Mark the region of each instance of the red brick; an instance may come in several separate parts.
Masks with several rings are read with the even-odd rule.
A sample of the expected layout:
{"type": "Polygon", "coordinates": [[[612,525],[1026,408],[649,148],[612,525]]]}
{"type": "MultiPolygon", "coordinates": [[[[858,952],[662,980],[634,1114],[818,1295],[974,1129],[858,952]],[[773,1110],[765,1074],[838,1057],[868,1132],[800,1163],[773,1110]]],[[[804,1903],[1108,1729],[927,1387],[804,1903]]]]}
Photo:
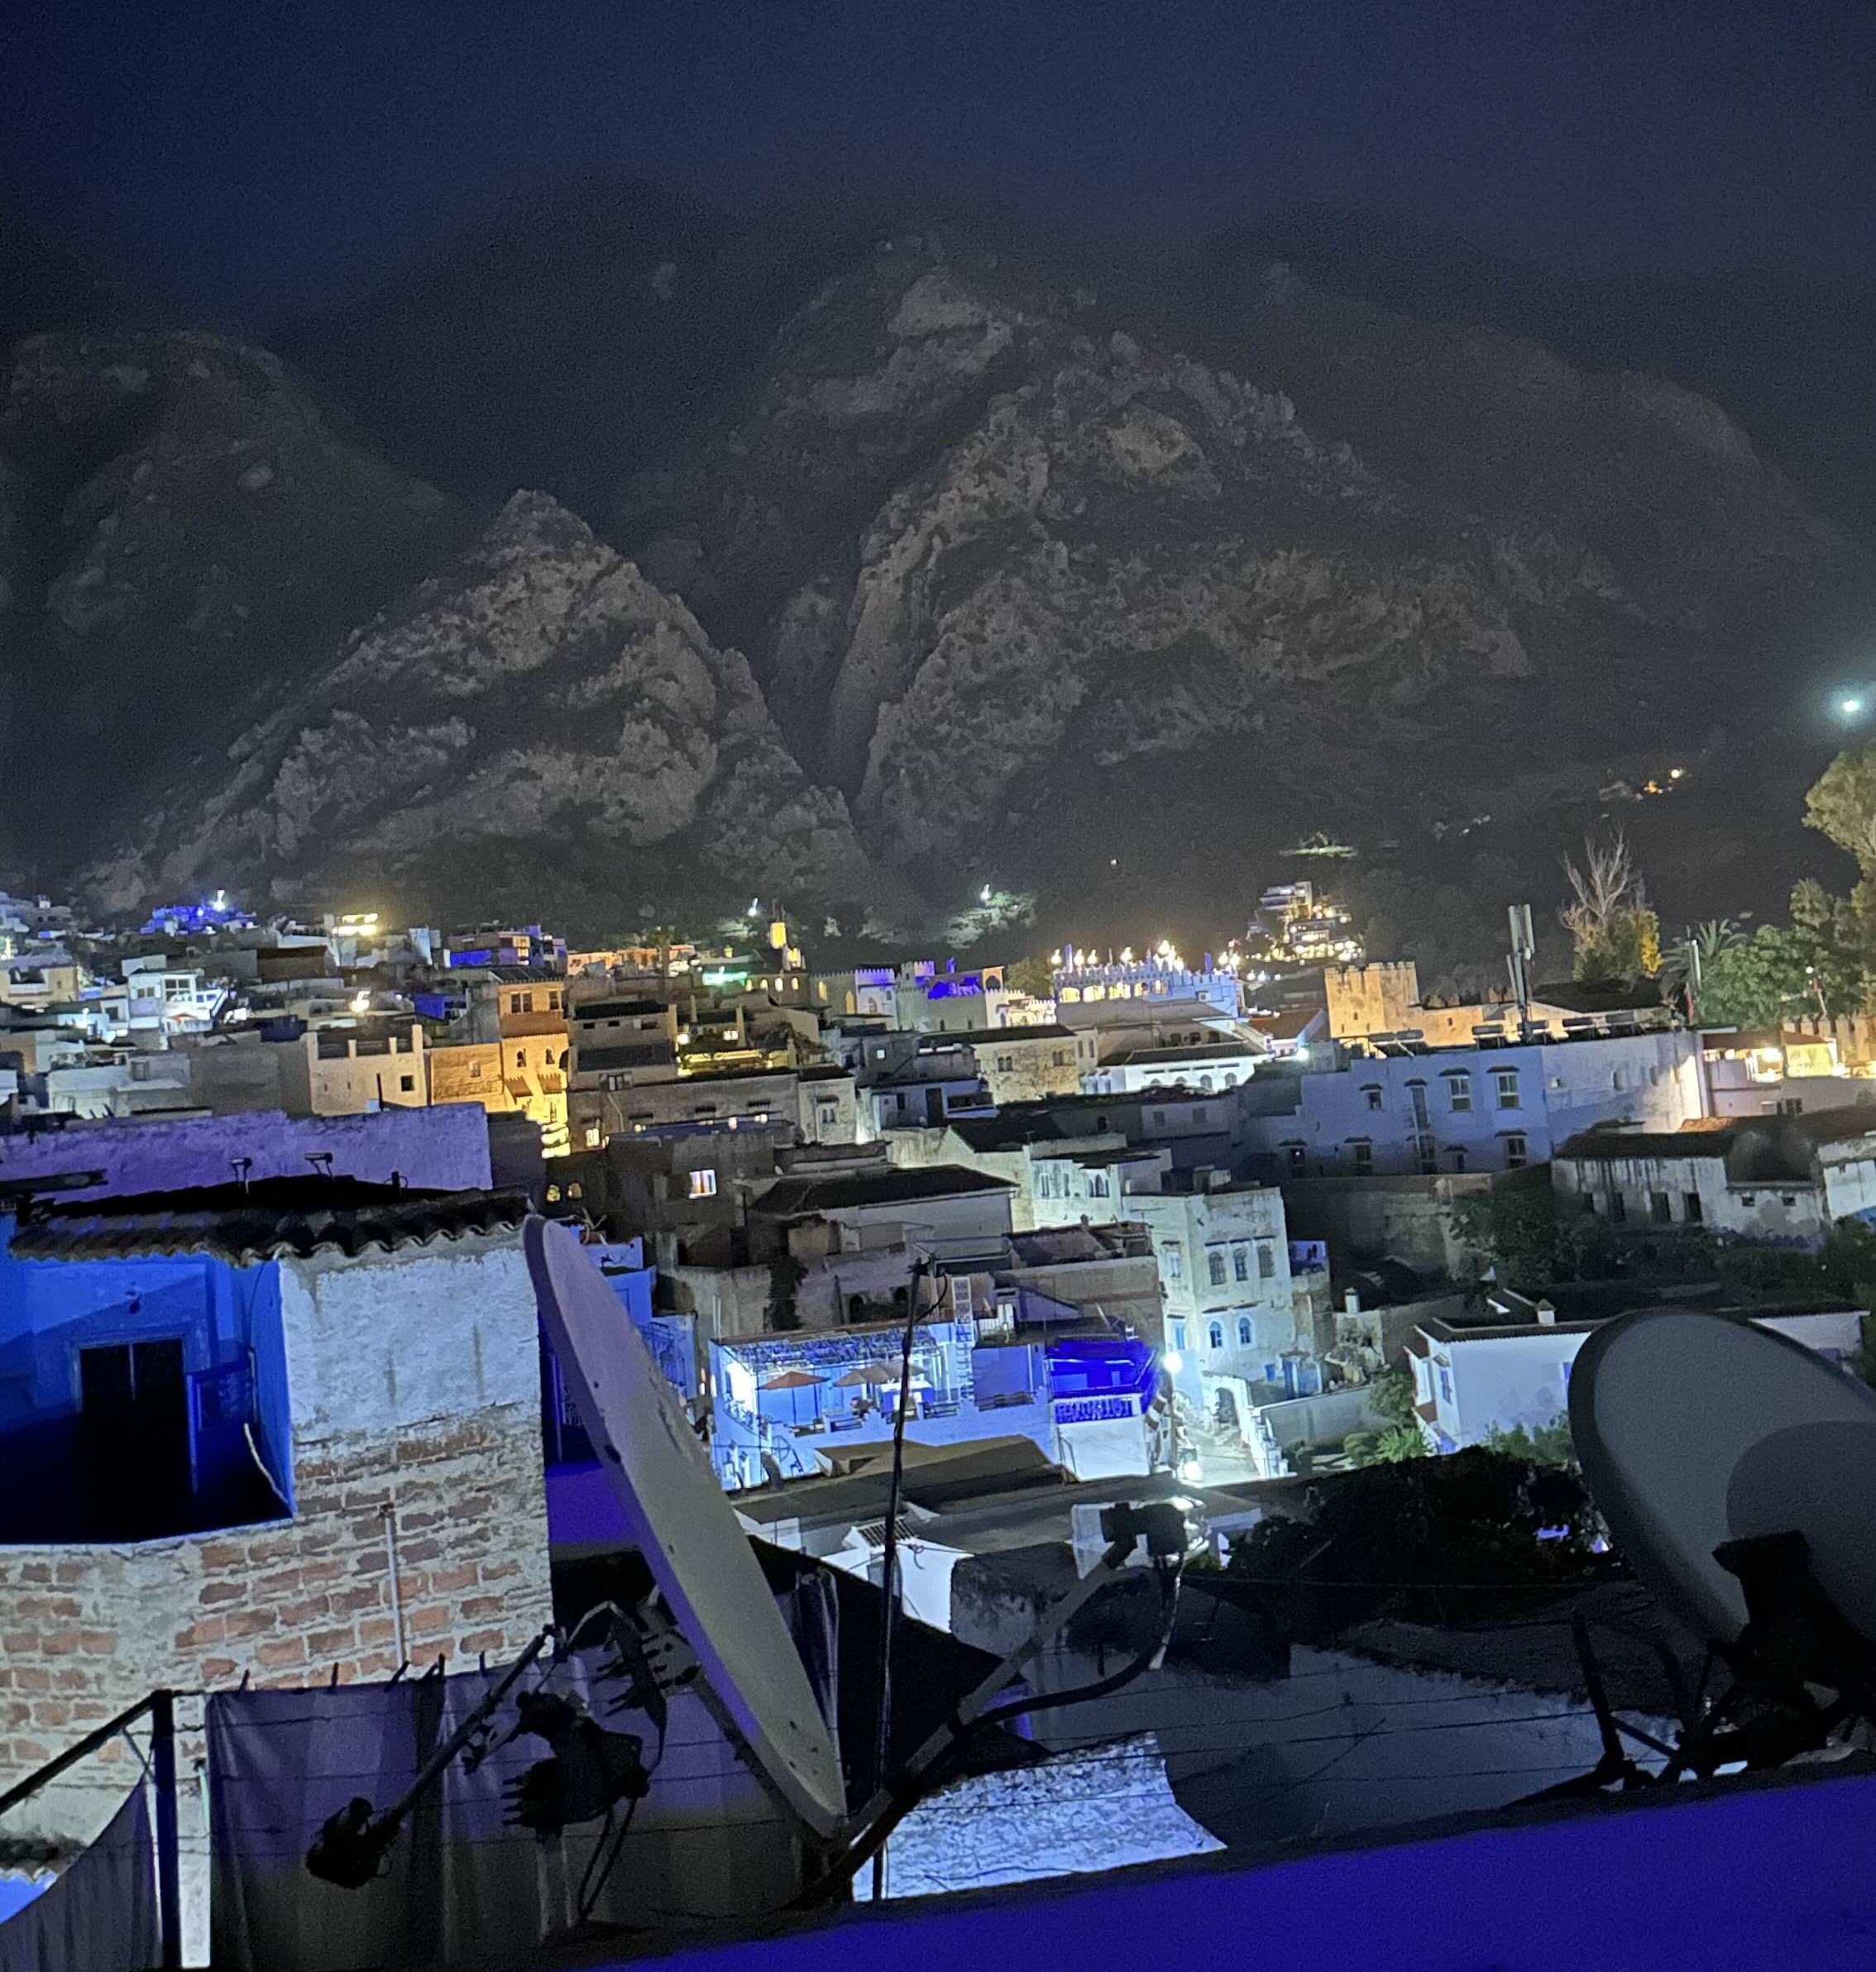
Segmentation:
{"type": "Polygon", "coordinates": [[[246,1564],[247,1554],[245,1547],[232,1540],[207,1543],[200,1551],[203,1567],[208,1571],[215,1572],[241,1568],[246,1564]]]}
{"type": "Polygon", "coordinates": [[[349,1675],[361,1680],[390,1676],[399,1667],[399,1661],[394,1652],[377,1651],[355,1659],[341,1676],[349,1675]]]}
{"type": "Polygon", "coordinates": [[[427,1538],[407,1544],[400,1544],[399,1560],[400,1569],[406,1564],[417,1565],[436,1559],[443,1553],[441,1543],[434,1538],[427,1538]]]}
{"type": "Polygon", "coordinates": [[[312,1632],[306,1639],[309,1654],[314,1658],[333,1658],[352,1650],[357,1641],[354,1626],[344,1625],[312,1632]]]}
{"type": "Polygon", "coordinates": [[[405,1620],[407,1631],[413,1636],[422,1637],[435,1635],[451,1628],[452,1613],[447,1605],[434,1605],[408,1612],[405,1620]]]}
{"type": "Polygon", "coordinates": [[[202,1588],[198,1601],[204,1607],[244,1600],[246,1591],[240,1584],[227,1581],[210,1582],[202,1588]]]}
{"type": "Polygon", "coordinates": [[[281,1606],[278,1613],[280,1621],[284,1627],[303,1627],[332,1613],[329,1596],[320,1595],[306,1598],[295,1603],[281,1606]]]}
{"type": "Polygon", "coordinates": [[[113,1655],[117,1647],[117,1632],[113,1629],[86,1629],[79,1632],[80,1647],[84,1654],[93,1655],[113,1655]]]}
{"type": "Polygon", "coordinates": [[[362,1609],[382,1607],[385,1592],[380,1586],[357,1586],[333,1593],[328,1600],[333,1615],[353,1615],[362,1609]]]}
{"type": "Polygon", "coordinates": [[[465,1598],[459,1606],[461,1615],[466,1620],[471,1620],[501,1615],[506,1606],[506,1596],[490,1593],[465,1598]]]}
{"type": "MultiPolygon", "coordinates": [[[[260,1635],[278,1627],[277,1612],[271,1609],[245,1609],[230,1614],[225,1620],[225,1635],[231,1640],[260,1635]]],[[[203,1640],[219,1640],[217,1637],[203,1640]]]]}
{"type": "Polygon", "coordinates": [[[335,1560],[324,1560],[308,1563],[302,1570],[303,1585],[309,1590],[345,1576],[346,1571],[343,1563],[335,1560]]]}
{"type": "Polygon", "coordinates": [[[254,1583],[253,1592],[256,1600],[271,1600],[298,1592],[302,1586],[302,1571],[296,1566],[263,1576],[254,1583]]]}
{"type": "Polygon", "coordinates": [[[214,1682],[232,1678],[237,1675],[237,1665],[232,1658],[216,1657],[203,1659],[199,1668],[199,1675],[205,1682],[214,1682]]]}
{"type": "Polygon", "coordinates": [[[175,1647],[180,1651],[194,1650],[207,1644],[221,1642],[229,1635],[229,1621],[241,1620],[218,1616],[195,1622],[177,1633],[175,1647]]]}
{"type": "Polygon", "coordinates": [[[481,1568],[481,1576],[484,1582],[492,1582],[510,1578],[521,1573],[520,1563],[511,1559],[495,1563],[486,1563],[481,1568]]]}
{"type": "Polygon", "coordinates": [[[389,1617],[365,1619],[357,1625],[361,1646],[379,1645],[390,1642],[395,1635],[395,1625],[389,1617]]]}
{"type": "Polygon", "coordinates": [[[7,1639],[6,1647],[10,1650],[16,1649],[25,1650],[36,1646],[45,1655],[69,1655],[79,1652],[84,1633],[74,1627],[47,1633],[36,1639],[30,1637],[22,1639],[7,1639]]]}
{"type": "Polygon", "coordinates": [[[432,1593],[449,1594],[476,1586],[478,1569],[472,1564],[459,1566],[433,1572],[431,1578],[432,1593]]]}
{"type": "Polygon", "coordinates": [[[88,1725],[98,1722],[113,1716],[121,1707],[112,1706],[98,1697],[77,1697],[69,1702],[74,1725],[88,1725]]]}
{"type": "MultiPolygon", "coordinates": [[[[51,1679],[52,1688],[66,1693],[95,1689],[100,1675],[95,1668],[74,1667],[60,1669],[51,1679]]],[[[21,1690],[27,1689],[27,1671],[22,1668],[19,1674],[21,1690]]],[[[46,1674],[42,1672],[37,1674],[42,1678],[46,1674]]],[[[36,1688],[44,1689],[45,1686],[41,1685],[36,1688]]]]}
{"type": "Polygon", "coordinates": [[[259,1645],[255,1653],[256,1663],[265,1668],[276,1668],[292,1663],[304,1663],[307,1654],[306,1639],[300,1635],[271,1639],[259,1645]]]}
{"type": "Polygon", "coordinates": [[[32,1716],[32,1706],[25,1701],[15,1699],[0,1706],[0,1730],[30,1723],[32,1716]]]}
{"type": "Polygon", "coordinates": [[[462,1647],[466,1653],[501,1652],[505,1649],[505,1632],[498,1627],[468,1634],[462,1640],[462,1647]]]}
{"type": "Polygon", "coordinates": [[[72,1721],[72,1706],[69,1701],[60,1698],[41,1698],[32,1707],[32,1722],[43,1728],[59,1729],[69,1726],[72,1721]]]}
{"type": "Polygon", "coordinates": [[[51,1749],[43,1743],[26,1739],[18,1739],[12,1741],[12,1750],[13,1760],[17,1765],[31,1768],[42,1764],[53,1757],[51,1749]]]}
{"type": "MultiPolygon", "coordinates": [[[[12,1677],[14,1687],[22,1692],[44,1692],[52,1689],[52,1673],[45,1668],[33,1666],[20,1665],[12,1669],[12,1677]]],[[[60,1673],[62,1678],[69,1673],[60,1673]]]]}
{"type": "Polygon", "coordinates": [[[17,1568],[17,1578],[22,1583],[50,1583],[53,1579],[50,1564],[41,1562],[23,1562],[17,1568]]]}

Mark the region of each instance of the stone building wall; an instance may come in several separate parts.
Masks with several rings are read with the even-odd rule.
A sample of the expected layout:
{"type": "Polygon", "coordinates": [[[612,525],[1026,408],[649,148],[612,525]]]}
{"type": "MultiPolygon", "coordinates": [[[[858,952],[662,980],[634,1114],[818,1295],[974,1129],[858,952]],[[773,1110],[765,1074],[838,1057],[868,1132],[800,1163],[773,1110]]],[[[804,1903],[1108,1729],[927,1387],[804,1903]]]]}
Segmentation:
{"type": "Polygon", "coordinates": [[[415,1667],[517,1651],[552,1613],[535,1305],[516,1232],[348,1256],[330,1251],[280,1263],[292,1451],[290,1517],[253,1525],[135,1543],[0,1547],[0,1788],[24,1776],[89,1730],[160,1687],[215,1689],[239,1682],[287,1685],[387,1677],[406,1658],[415,1667]],[[395,1582],[386,1515],[395,1529],[395,1582]]]}

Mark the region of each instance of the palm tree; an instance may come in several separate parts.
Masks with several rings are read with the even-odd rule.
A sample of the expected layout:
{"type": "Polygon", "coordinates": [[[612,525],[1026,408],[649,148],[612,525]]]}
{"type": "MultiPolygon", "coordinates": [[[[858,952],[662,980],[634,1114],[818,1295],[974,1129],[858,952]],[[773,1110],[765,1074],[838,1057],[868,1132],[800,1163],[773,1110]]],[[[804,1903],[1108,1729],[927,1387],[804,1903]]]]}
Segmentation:
{"type": "Polygon", "coordinates": [[[1663,1000],[1681,1000],[1687,1005],[1690,1017],[1696,1017],[1705,974],[1720,957],[1741,942],[1743,935],[1733,919],[1714,918],[1686,928],[1667,956],[1661,974],[1663,1000]]]}

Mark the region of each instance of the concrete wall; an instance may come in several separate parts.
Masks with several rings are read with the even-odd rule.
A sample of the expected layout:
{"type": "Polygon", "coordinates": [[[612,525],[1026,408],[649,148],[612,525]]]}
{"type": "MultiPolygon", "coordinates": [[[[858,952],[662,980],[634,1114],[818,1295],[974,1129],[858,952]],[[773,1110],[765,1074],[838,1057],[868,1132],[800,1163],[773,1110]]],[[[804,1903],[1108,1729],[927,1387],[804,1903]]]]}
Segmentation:
{"type": "Polygon", "coordinates": [[[1565,1209],[1589,1210],[1621,1232],[1647,1232],[1652,1228],[1700,1228],[1718,1237],[1759,1244],[1811,1247],[1821,1242],[1829,1224],[1817,1189],[1807,1180],[1730,1180],[1723,1156],[1696,1157],[1613,1156],[1554,1161],[1552,1180],[1565,1209]],[[1668,1218],[1657,1217],[1659,1200],[1666,1200],[1668,1218]]]}
{"type": "Polygon", "coordinates": [[[0,1182],[74,1170],[101,1170],[106,1183],[66,1197],[121,1195],[231,1183],[235,1180],[234,1159],[251,1158],[249,1179],[308,1175],[310,1155],[330,1153],[333,1174],[388,1184],[395,1172],[414,1189],[486,1189],[491,1181],[487,1125],[479,1110],[452,1107],[332,1117],[290,1117],[277,1112],[137,1122],[100,1122],[50,1132],[0,1137],[0,1182]]]}
{"type": "Polygon", "coordinates": [[[1420,1024],[1412,1015],[1417,1011],[1419,990],[1416,965],[1411,960],[1323,967],[1323,974],[1330,1038],[1339,1040],[1401,1031],[1420,1024]]]}
{"type": "Polygon", "coordinates": [[[1458,1199],[1488,1189],[1495,1180],[1489,1174],[1433,1177],[1328,1178],[1287,1184],[1283,1187],[1291,1234],[1295,1237],[1323,1240],[1338,1262],[1392,1257],[1436,1279],[1452,1276],[1462,1268],[1466,1256],[1452,1232],[1449,1208],[1458,1199]]]}
{"type": "Polygon", "coordinates": [[[1032,1036],[1019,1027],[1011,1028],[994,1039],[972,1044],[979,1074],[989,1088],[992,1098],[998,1106],[1054,1095],[1074,1094],[1079,1090],[1081,1070],[1076,1037],[1067,1033],[1032,1036]]]}
{"type": "Polygon", "coordinates": [[[1284,1180],[1360,1175],[1364,1144],[1374,1175],[1423,1174],[1423,1151],[1439,1173],[1491,1171],[1547,1161],[1555,1144],[1597,1122],[1625,1121],[1653,1131],[1672,1131],[1705,1113],[1697,1037],[1681,1031],[1633,1037],[1499,1049],[1453,1048],[1423,1055],[1362,1059],[1335,1073],[1304,1075],[1295,1113],[1244,1118],[1247,1144],[1271,1160],[1284,1180]],[[1414,1084],[1422,1090],[1424,1112],[1416,1105],[1414,1084]]]}
{"type": "Polygon", "coordinates": [[[1164,1304],[1166,1346],[1182,1357],[1176,1381],[1182,1393],[1195,1404],[1205,1403],[1204,1376],[1236,1376],[1254,1385],[1264,1381],[1266,1367],[1297,1342],[1284,1199],[1275,1189],[1240,1187],[1217,1191],[1139,1195],[1130,1199],[1127,1214],[1152,1230],[1164,1304]],[[1223,1280],[1213,1282],[1209,1262],[1214,1252],[1223,1260],[1223,1280]],[[1213,1347],[1209,1332],[1214,1321],[1221,1328],[1221,1344],[1213,1347]],[[1240,1341],[1240,1323],[1251,1323],[1249,1342],[1240,1341]],[[1246,1278],[1238,1278],[1241,1254],[1246,1278]]]}

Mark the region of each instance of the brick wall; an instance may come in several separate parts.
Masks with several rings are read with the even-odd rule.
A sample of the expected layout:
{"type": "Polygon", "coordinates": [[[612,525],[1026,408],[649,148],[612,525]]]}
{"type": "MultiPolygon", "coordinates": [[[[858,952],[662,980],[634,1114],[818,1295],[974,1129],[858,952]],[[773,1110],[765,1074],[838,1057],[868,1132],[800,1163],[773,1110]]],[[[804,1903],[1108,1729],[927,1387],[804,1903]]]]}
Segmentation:
{"type": "Polygon", "coordinates": [[[156,1686],[225,1687],[248,1673],[256,1684],[317,1683],[389,1676],[399,1665],[384,1507],[395,1500],[398,1557],[397,1589],[407,1654],[414,1664],[517,1651],[550,1615],[546,1514],[538,1410],[518,1405],[305,1448],[294,1463],[298,1510],[292,1520],[138,1544],[0,1548],[0,1788],[10,1783],[156,1686]]]}

